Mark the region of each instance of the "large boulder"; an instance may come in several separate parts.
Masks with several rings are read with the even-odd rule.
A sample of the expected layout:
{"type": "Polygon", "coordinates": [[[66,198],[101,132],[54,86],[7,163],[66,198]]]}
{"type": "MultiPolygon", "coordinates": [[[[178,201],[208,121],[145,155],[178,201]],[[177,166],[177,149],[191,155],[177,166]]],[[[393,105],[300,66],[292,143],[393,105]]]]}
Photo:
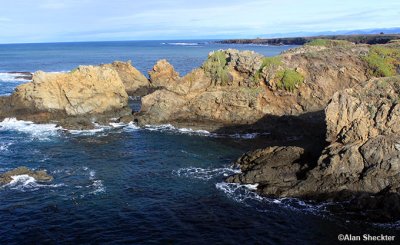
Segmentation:
{"type": "Polygon", "coordinates": [[[67,73],[47,73],[39,71],[34,74],[31,82],[18,86],[12,96],[12,101],[14,108],[29,108],[35,111],[61,111],[70,116],[93,114],[99,114],[115,110],[119,110],[127,106],[128,97],[123,84],[118,74],[115,70],[109,68],[90,66],[80,66],[74,71],[67,73]]]}
{"type": "Polygon", "coordinates": [[[134,67],[132,65],[130,61],[126,62],[116,61],[110,64],[105,64],[101,66],[108,67],[113,69],[117,72],[123,83],[128,94],[134,96],[142,96],[148,94],[150,88],[150,84],[148,79],[138,70],[134,67]]]}
{"type": "Polygon", "coordinates": [[[113,69],[108,67],[92,66],[81,66],[71,72],[65,73],[48,73],[40,71],[35,73],[31,82],[18,86],[10,97],[1,97],[0,102],[3,106],[0,111],[0,118],[13,117],[24,120],[29,120],[42,123],[52,121],[57,121],[72,127],[80,127],[72,124],[80,124],[90,127],[91,123],[100,120],[104,121],[110,118],[117,118],[131,114],[131,110],[128,105],[128,96],[118,73],[113,69]]]}

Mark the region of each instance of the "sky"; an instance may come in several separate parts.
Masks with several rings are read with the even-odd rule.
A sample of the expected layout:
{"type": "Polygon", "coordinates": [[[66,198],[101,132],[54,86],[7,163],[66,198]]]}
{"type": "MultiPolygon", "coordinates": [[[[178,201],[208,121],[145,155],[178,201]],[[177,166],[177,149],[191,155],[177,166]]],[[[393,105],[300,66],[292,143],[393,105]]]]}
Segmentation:
{"type": "Polygon", "coordinates": [[[77,41],[147,40],[212,39],[235,38],[254,38],[276,33],[312,32],[400,27],[400,0],[336,0],[332,1],[318,0],[181,0],[30,0],[0,0],[0,43],[66,42],[77,41]]]}

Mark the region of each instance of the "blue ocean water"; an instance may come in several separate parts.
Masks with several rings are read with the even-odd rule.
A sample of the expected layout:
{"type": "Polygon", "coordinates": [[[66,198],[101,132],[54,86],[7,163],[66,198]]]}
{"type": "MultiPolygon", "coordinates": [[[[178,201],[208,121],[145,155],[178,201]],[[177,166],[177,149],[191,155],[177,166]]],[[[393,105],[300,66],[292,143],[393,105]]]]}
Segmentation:
{"type": "MultiPolygon", "coordinates": [[[[174,128],[168,125],[139,128],[133,125],[116,124],[103,126],[91,131],[67,131],[50,124],[38,125],[13,119],[8,119],[0,123],[0,173],[19,166],[26,166],[33,169],[44,169],[55,178],[52,183],[40,183],[26,176],[16,176],[12,183],[0,188],[0,244],[206,244],[336,244],[338,234],[398,234],[398,226],[383,226],[346,220],[329,214],[323,207],[291,199],[275,199],[263,198],[251,192],[252,186],[242,186],[224,183],[223,178],[239,170],[231,168],[233,161],[243,153],[254,142],[261,139],[253,135],[216,135],[201,131],[174,128]]],[[[132,60],[134,66],[144,72],[150,69],[158,59],[167,58],[182,75],[198,66],[206,59],[208,52],[222,48],[250,49],[265,55],[274,55],[290,47],[231,45],[221,45],[206,41],[144,41],[138,42],[73,43],[0,45],[0,94],[10,93],[17,85],[27,81],[6,73],[12,71],[68,71],[81,64],[94,64],[107,63],[116,60],[132,60]]]]}

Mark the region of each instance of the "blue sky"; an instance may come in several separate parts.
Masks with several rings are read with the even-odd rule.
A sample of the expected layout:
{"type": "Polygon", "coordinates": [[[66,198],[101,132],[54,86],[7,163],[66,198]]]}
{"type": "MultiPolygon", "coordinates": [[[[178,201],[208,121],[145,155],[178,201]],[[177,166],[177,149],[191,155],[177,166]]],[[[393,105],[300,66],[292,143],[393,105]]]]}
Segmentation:
{"type": "Polygon", "coordinates": [[[312,32],[377,28],[400,27],[400,0],[337,0],[333,1],[315,0],[208,0],[143,0],[139,1],[133,0],[0,0],[0,43],[13,43],[67,41],[135,40],[166,39],[247,38],[252,38],[274,33],[312,32]]]}

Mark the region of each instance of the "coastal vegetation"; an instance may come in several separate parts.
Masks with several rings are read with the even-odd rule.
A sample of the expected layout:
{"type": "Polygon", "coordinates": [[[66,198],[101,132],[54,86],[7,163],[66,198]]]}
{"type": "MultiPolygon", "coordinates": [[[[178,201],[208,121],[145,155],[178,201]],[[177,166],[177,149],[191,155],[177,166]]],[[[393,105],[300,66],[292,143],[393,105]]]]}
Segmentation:
{"type": "Polygon", "coordinates": [[[260,67],[256,72],[254,75],[254,81],[257,82],[261,79],[261,75],[264,68],[271,69],[273,69],[278,67],[283,64],[282,63],[281,59],[279,56],[276,56],[272,57],[264,57],[262,61],[262,63],[260,67]]]}
{"type": "Polygon", "coordinates": [[[344,40],[354,43],[359,44],[385,44],[390,42],[394,40],[400,40],[400,34],[372,34],[368,35],[329,35],[325,36],[305,37],[276,38],[272,38],[266,39],[262,38],[250,39],[240,39],[222,40],[217,43],[230,44],[250,44],[273,45],[303,45],[312,41],[316,39],[344,40]]]}
{"type": "Polygon", "coordinates": [[[278,71],[276,75],[277,82],[276,84],[278,89],[283,89],[290,92],[294,92],[295,89],[303,83],[304,79],[304,78],[301,74],[294,70],[290,69],[284,69],[286,70],[278,71]]]}
{"type": "Polygon", "coordinates": [[[227,85],[230,79],[230,78],[227,67],[227,61],[226,54],[222,51],[216,51],[211,54],[207,60],[203,65],[204,70],[209,74],[212,80],[215,85],[223,85],[221,86],[227,85]]]}
{"type": "Polygon", "coordinates": [[[393,76],[397,74],[397,70],[400,65],[400,50],[399,48],[379,46],[372,46],[368,54],[363,58],[367,63],[370,69],[371,75],[381,77],[393,76]]]}
{"type": "Polygon", "coordinates": [[[348,41],[344,40],[340,40],[322,39],[314,39],[306,44],[306,45],[313,46],[333,47],[341,47],[351,45],[352,43],[348,41]]]}

